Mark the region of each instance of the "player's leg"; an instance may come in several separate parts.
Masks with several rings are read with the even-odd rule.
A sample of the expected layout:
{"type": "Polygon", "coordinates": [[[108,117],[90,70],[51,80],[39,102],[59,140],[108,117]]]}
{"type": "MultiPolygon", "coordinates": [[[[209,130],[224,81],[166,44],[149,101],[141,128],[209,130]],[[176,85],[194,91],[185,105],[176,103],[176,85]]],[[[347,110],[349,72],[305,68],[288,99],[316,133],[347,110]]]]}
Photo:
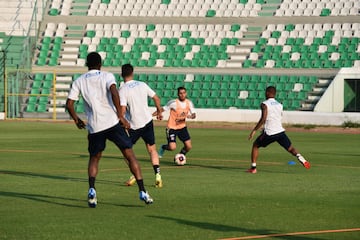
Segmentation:
{"type": "Polygon", "coordinates": [[[121,151],[123,155],[128,161],[130,170],[135,177],[139,190],[139,194],[140,200],[143,200],[146,204],[150,204],[154,201],[153,200],[145,189],[141,170],[140,165],[137,160],[133,151],[132,148],[122,148],[121,151]]]}
{"type": "Polygon", "coordinates": [[[153,121],[150,121],[144,128],[142,132],[142,138],[145,144],[151,160],[155,175],[155,186],[161,188],[163,185],[162,179],[160,173],[160,164],[159,157],[158,153],[156,149],[155,138],[153,123],[153,121]]]}
{"type": "Polygon", "coordinates": [[[192,144],[191,139],[189,133],[186,126],[182,129],[178,130],[178,136],[179,138],[184,144],[183,148],[179,152],[185,155],[192,149],[192,144]]]}
{"type": "Polygon", "coordinates": [[[169,143],[165,144],[161,145],[161,146],[158,152],[159,157],[162,158],[163,155],[166,150],[171,151],[175,150],[176,148],[176,130],[172,129],[166,129],[166,133],[167,141],[169,143]]]}
{"type": "Polygon", "coordinates": [[[90,134],[88,136],[88,150],[90,155],[88,165],[88,178],[89,184],[88,199],[88,203],[89,207],[93,207],[93,208],[97,206],[97,200],[95,184],[97,173],[98,175],[99,162],[101,158],[102,154],[102,152],[105,148],[106,140],[105,136],[101,131],[100,133],[90,134]]]}
{"type": "Polygon", "coordinates": [[[259,148],[261,147],[265,147],[274,141],[274,139],[270,136],[266,135],[265,131],[264,133],[263,131],[262,134],[258,136],[254,142],[253,143],[251,153],[251,168],[248,169],[247,172],[252,173],[257,173],[257,161],[259,153],[259,148]]]}
{"type": "Polygon", "coordinates": [[[146,147],[150,157],[154,171],[155,175],[155,187],[160,188],[164,185],[163,184],[162,178],[160,172],[160,164],[159,157],[158,153],[156,149],[156,145],[155,144],[151,145],[150,144],[146,144],[146,147]]]}
{"type": "Polygon", "coordinates": [[[187,140],[183,142],[184,144],[183,148],[180,150],[180,154],[181,153],[185,155],[192,149],[192,143],[190,138],[189,140],[187,140]]]}
{"type": "Polygon", "coordinates": [[[95,188],[95,179],[98,173],[99,162],[101,158],[102,154],[102,152],[99,152],[93,156],[90,156],[88,166],[89,185],[90,188],[95,188]]]}
{"type": "Polygon", "coordinates": [[[259,147],[256,142],[257,141],[255,141],[252,146],[251,155],[251,168],[248,169],[247,172],[252,173],[256,173],[257,171],[256,166],[256,162],[258,157],[259,151],[259,147]]]}
{"type": "MultiPolygon", "coordinates": [[[[133,129],[129,129],[128,131],[132,142],[133,144],[137,144],[136,143],[141,136],[141,133],[142,129],[135,130],[133,129]]],[[[126,180],[125,185],[130,186],[134,185],[136,183],[136,179],[134,175],[131,175],[127,181],[126,180]]],[[[129,163],[127,159],[125,157],[124,159],[125,163],[129,166],[129,163]]]]}
{"type": "Polygon", "coordinates": [[[310,167],[310,163],[294,148],[289,138],[288,137],[285,133],[285,132],[280,135],[278,140],[277,140],[280,145],[291,154],[294,156],[296,156],[299,162],[307,169],[311,168],[310,167]]]}
{"type": "Polygon", "coordinates": [[[147,205],[153,202],[153,200],[150,196],[146,191],[144,186],[143,179],[140,166],[134,153],[132,147],[133,145],[130,136],[126,133],[125,129],[118,124],[114,127],[113,131],[112,131],[107,134],[107,138],[111,141],[115,143],[116,145],[121,151],[124,157],[127,159],[131,173],[135,176],[137,184],[139,188],[140,195],[140,199],[144,201],[147,205]]]}

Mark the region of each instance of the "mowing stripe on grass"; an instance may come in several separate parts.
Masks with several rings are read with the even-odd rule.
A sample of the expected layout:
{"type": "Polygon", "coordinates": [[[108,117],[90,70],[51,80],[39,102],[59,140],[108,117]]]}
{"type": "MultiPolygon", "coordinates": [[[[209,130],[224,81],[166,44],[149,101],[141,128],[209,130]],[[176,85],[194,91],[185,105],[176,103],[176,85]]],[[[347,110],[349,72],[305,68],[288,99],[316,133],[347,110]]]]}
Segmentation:
{"type": "Polygon", "coordinates": [[[273,237],[293,236],[300,235],[322,234],[327,233],[334,233],[349,232],[360,231],[360,228],[353,228],[351,229],[345,229],[329,230],[311,231],[305,232],[301,232],[285,233],[275,234],[259,235],[242,237],[230,238],[218,239],[221,240],[236,240],[253,239],[257,239],[273,237]]]}
{"type": "MultiPolygon", "coordinates": [[[[4,152],[25,153],[57,153],[61,154],[78,155],[86,155],[89,153],[85,152],[67,152],[59,151],[37,150],[32,150],[12,149],[0,149],[0,152],[4,152]]],[[[190,159],[196,160],[203,161],[201,160],[210,161],[232,162],[239,163],[250,163],[250,160],[232,159],[225,159],[209,158],[205,158],[193,157],[190,159]]],[[[313,164],[313,162],[311,162],[312,166],[325,167],[332,167],[350,169],[360,169],[360,167],[354,166],[329,165],[323,164],[313,164]]],[[[284,163],[283,161],[279,162],[270,162],[264,161],[260,163],[262,164],[260,165],[283,165],[284,163]]],[[[104,154],[103,156],[104,158],[109,157],[122,157],[121,154],[104,154]]],[[[149,156],[147,155],[140,155],[136,154],[137,157],[143,158],[147,158],[149,156]]]]}

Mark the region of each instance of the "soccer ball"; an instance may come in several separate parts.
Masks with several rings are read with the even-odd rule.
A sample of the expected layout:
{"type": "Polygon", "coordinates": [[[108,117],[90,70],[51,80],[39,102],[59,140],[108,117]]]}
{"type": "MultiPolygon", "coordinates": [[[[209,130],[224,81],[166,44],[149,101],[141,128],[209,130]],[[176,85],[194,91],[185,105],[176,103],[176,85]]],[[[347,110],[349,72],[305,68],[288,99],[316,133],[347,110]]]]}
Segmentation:
{"type": "Polygon", "coordinates": [[[186,156],[184,154],[180,153],[179,153],[175,155],[174,159],[174,163],[181,166],[186,164],[186,156]]]}

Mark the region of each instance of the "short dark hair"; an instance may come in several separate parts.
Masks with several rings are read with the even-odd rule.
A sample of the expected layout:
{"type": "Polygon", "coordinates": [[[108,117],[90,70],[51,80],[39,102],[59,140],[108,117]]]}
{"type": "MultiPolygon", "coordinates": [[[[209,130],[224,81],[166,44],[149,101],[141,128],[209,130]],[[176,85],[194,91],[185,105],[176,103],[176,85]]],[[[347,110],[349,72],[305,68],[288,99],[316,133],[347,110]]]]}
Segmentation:
{"type": "Polygon", "coordinates": [[[92,52],[88,54],[87,57],[86,65],[88,68],[92,68],[96,67],[101,66],[101,64],[102,60],[100,55],[98,55],[100,54],[96,52],[92,52]]]}
{"type": "Polygon", "coordinates": [[[178,87],[177,91],[178,93],[178,95],[181,90],[185,90],[186,92],[186,88],[182,86],[180,87],[178,87]]]}
{"type": "Polygon", "coordinates": [[[276,88],[273,86],[269,86],[266,88],[266,92],[268,92],[275,95],[276,93],[276,88]]]}
{"type": "Polygon", "coordinates": [[[133,66],[130,64],[124,64],[123,66],[122,64],[122,69],[121,76],[124,78],[132,75],[134,70],[133,66]]]}

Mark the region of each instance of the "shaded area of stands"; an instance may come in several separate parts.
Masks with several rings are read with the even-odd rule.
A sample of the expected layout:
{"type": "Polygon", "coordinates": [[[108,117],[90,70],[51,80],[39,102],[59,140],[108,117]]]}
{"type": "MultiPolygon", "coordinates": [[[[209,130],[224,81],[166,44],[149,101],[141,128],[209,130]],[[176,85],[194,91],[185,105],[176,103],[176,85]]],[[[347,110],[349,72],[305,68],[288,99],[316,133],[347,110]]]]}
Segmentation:
{"type": "MultiPolygon", "coordinates": [[[[161,104],[165,105],[168,101],[177,97],[177,88],[183,86],[187,88],[189,97],[194,103],[197,108],[214,108],[225,109],[229,108],[248,109],[257,109],[264,98],[264,91],[267,86],[271,85],[276,86],[278,92],[277,99],[283,103],[285,110],[296,110],[300,109],[302,104],[307,98],[308,94],[318,82],[317,76],[278,76],[256,75],[241,75],[179,74],[136,74],[135,78],[148,84],[151,88],[155,89],[157,93],[161,98],[161,104]]],[[[54,75],[50,73],[44,74],[39,73],[34,75],[29,94],[31,95],[26,103],[26,112],[40,112],[55,111],[54,106],[55,102],[57,112],[65,112],[64,104],[72,82],[81,74],[67,75],[61,75],[57,76],[56,86],[53,85],[54,75]],[[56,99],[54,103],[52,94],[55,86],[56,92],[56,99]]],[[[76,110],[81,113],[84,112],[83,98],[76,105],[76,110]]],[[[122,80],[118,74],[114,74],[120,86],[122,80]]],[[[152,107],[152,101],[148,101],[152,107]]]]}

